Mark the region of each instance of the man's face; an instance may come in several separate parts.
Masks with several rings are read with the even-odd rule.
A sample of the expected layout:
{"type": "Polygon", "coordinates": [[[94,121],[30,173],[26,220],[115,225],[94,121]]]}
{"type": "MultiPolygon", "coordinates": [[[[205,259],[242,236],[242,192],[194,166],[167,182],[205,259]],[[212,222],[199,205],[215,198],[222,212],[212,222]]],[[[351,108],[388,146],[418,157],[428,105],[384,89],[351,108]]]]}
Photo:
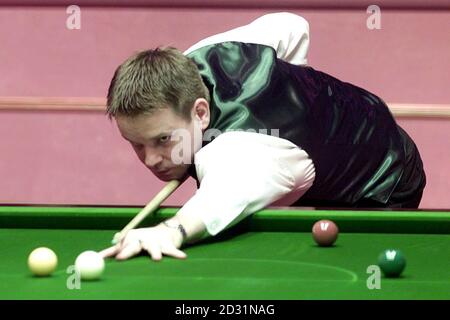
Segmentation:
{"type": "Polygon", "coordinates": [[[117,116],[116,119],[119,130],[124,138],[129,141],[141,162],[157,176],[160,180],[167,181],[177,179],[181,179],[186,176],[188,168],[193,161],[193,157],[196,151],[202,146],[194,143],[194,132],[199,125],[202,126],[202,120],[196,114],[195,105],[191,115],[195,120],[187,120],[178,115],[172,110],[168,108],[157,109],[150,114],[142,114],[135,117],[117,116]],[[178,136],[180,131],[188,135],[191,140],[188,148],[183,148],[183,158],[189,160],[179,164],[174,160],[172,152],[175,146],[181,142],[172,139],[178,136]]]}

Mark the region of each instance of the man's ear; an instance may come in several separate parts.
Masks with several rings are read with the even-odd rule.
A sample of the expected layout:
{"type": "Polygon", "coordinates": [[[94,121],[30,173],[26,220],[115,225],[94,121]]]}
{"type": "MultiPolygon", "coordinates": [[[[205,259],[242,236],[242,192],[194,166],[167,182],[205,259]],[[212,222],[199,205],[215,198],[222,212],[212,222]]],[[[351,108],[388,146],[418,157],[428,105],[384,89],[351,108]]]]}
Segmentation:
{"type": "Polygon", "coordinates": [[[195,120],[199,121],[202,130],[206,130],[209,125],[210,121],[210,111],[209,104],[207,100],[203,98],[198,98],[194,103],[194,105],[192,111],[192,119],[195,120]]]}

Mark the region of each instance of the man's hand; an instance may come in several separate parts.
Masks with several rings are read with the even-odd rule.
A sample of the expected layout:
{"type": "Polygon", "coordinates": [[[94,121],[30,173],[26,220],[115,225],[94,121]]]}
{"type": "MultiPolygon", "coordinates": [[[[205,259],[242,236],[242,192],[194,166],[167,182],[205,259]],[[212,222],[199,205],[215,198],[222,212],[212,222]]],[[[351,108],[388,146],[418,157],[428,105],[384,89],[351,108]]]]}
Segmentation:
{"type": "Polygon", "coordinates": [[[176,258],[183,259],[187,257],[185,253],[179,249],[182,243],[182,236],[180,232],[160,224],[154,227],[130,230],[122,241],[116,245],[99,252],[105,258],[115,256],[117,260],[125,260],[138,254],[143,250],[147,251],[153,260],[157,261],[161,260],[163,255],[171,256],[176,258]]]}

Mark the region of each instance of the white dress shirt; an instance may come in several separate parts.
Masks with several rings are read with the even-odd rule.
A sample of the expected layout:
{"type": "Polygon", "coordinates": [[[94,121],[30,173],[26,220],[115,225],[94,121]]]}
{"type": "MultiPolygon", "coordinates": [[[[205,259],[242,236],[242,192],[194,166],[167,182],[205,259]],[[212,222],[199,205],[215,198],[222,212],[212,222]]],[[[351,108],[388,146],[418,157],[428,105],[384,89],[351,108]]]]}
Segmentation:
{"type": "Polygon", "coordinates": [[[284,12],[263,15],[249,24],[215,35],[205,38],[189,48],[183,53],[187,54],[199,48],[213,44],[231,41],[247,43],[252,43],[265,45],[274,48],[277,53],[278,58],[296,65],[300,65],[307,64],[307,55],[309,47],[309,24],[303,17],[290,13],[284,12]]]}
{"type": "MultiPolygon", "coordinates": [[[[194,161],[200,186],[192,198],[181,208],[179,213],[193,213],[203,221],[209,234],[214,235],[242,220],[249,215],[270,205],[289,205],[296,201],[312,186],[315,176],[314,164],[306,152],[288,140],[262,133],[236,131],[223,133],[195,154],[194,161]]],[[[306,64],[309,41],[309,27],[307,21],[301,17],[290,13],[276,13],[262,16],[248,25],[204,39],[187,50],[186,54],[207,45],[229,41],[263,44],[274,48],[279,58],[294,64],[306,64]]]]}

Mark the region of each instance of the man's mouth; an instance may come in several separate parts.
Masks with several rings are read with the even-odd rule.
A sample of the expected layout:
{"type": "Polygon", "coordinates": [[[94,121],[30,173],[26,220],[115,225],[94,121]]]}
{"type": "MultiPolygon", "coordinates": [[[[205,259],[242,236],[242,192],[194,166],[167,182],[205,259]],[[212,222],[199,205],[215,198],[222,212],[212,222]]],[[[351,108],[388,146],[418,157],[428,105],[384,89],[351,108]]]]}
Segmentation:
{"type": "Polygon", "coordinates": [[[157,174],[164,175],[168,174],[170,171],[170,169],[167,169],[158,171],[157,170],[157,174]]]}

